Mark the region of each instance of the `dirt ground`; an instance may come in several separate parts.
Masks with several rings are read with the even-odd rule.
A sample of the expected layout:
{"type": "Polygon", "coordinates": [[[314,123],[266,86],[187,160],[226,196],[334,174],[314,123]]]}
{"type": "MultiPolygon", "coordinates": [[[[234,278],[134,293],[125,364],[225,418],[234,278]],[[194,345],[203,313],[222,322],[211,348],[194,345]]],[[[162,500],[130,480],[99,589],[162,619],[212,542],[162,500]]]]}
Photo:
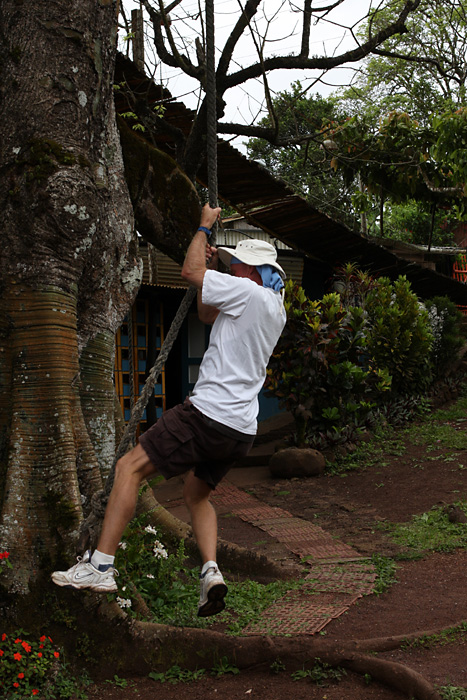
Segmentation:
{"type": "MultiPolygon", "coordinates": [[[[399,555],[402,551],[379,526],[384,521],[405,522],[437,505],[449,504],[467,497],[467,450],[456,453],[455,461],[434,460],[442,452],[427,452],[424,445],[407,444],[403,455],[386,455],[384,461],[344,476],[325,476],[308,479],[278,480],[266,475],[265,470],[252,471],[248,491],[266,503],[279,506],[295,516],[310,520],[365,555],[377,553],[391,557],[399,555]]],[[[384,594],[366,596],[326,627],[326,638],[339,640],[364,639],[445,628],[467,620],[467,551],[463,549],[450,553],[432,553],[419,560],[398,560],[397,581],[384,594]]],[[[295,700],[396,700],[405,696],[394,690],[349,672],[338,682],[317,687],[309,678],[293,681],[288,670],[275,674],[267,667],[242,671],[237,675],[227,674],[219,678],[207,676],[199,681],[181,684],[159,683],[146,678],[117,681],[126,687],[106,682],[93,686],[88,693],[90,698],[101,700],[122,700],[127,698],[177,700],[209,700],[220,697],[230,700],[250,697],[259,700],[284,700],[292,694],[295,700]]],[[[467,697],[467,633],[454,642],[381,654],[382,658],[402,662],[439,687],[450,685],[465,688],[466,695],[454,698],[467,697]]],[[[219,517],[220,536],[259,551],[265,544],[264,532],[259,537],[257,528],[229,514],[221,513],[219,517]]],[[[461,430],[467,430],[467,422],[459,424],[461,430]]]]}

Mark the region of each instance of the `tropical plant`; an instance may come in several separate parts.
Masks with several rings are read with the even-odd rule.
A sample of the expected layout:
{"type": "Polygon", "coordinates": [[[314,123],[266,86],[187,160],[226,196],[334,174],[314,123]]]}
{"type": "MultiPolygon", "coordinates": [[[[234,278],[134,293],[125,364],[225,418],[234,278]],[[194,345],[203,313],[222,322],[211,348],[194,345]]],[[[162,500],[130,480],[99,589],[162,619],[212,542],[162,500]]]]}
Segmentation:
{"type": "Polygon", "coordinates": [[[366,309],[368,313],[368,324],[366,332],[366,346],[370,357],[378,368],[386,370],[392,377],[391,391],[396,394],[414,394],[423,393],[428,387],[432,380],[431,350],[433,342],[433,337],[427,313],[410,287],[410,283],[403,275],[393,282],[387,278],[380,278],[376,287],[369,292],[366,301],[366,309]]]}
{"type": "Polygon", "coordinates": [[[268,366],[266,385],[267,390],[279,398],[279,402],[293,414],[297,429],[296,441],[298,445],[309,444],[321,433],[328,433],[328,439],[346,425],[357,427],[364,424],[375,405],[374,400],[391,385],[387,371],[380,371],[368,361],[364,329],[366,322],[365,312],[359,307],[344,307],[337,292],[326,294],[321,301],[309,301],[301,287],[289,281],[286,286],[285,304],[288,316],[288,322],[268,366]]]}

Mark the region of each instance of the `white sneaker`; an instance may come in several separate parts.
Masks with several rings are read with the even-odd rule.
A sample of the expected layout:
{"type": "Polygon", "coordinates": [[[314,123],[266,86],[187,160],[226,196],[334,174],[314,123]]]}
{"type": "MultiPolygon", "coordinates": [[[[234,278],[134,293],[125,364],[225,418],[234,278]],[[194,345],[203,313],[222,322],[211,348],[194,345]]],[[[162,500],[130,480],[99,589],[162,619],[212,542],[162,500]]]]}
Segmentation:
{"type": "Polygon", "coordinates": [[[198,605],[198,616],[205,617],[217,614],[222,611],[225,607],[224,597],[226,596],[228,590],[222,575],[217,566],[212,566],[207,569],[205,573],[200,575],[200,599],[198,605]]]}
{"type": "Polygon", "coordinates": [[[51,574],[52,581],[57,585],[62,587],[78,589],[90,589],[97,592],[103,592],[110,593],[118,591],[114,576],[118,576],[117,570],[111,565],[106,565],[100,564],[97,568],[92,565],[90,561],[92,551],[88,550],[83,557],[77,557],[78,563],[66,571],[56,571],[51,574]]]}

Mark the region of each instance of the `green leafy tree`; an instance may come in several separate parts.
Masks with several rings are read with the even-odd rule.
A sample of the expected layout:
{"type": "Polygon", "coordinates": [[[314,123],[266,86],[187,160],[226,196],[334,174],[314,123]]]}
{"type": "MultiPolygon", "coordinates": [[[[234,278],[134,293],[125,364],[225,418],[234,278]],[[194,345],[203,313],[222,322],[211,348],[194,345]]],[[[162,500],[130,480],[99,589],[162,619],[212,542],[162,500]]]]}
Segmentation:
{"type": "Polygon", "coordinates": [[[433,245],[452,245],[453,231],[457,223],[455,217],[444,210],[437,210],[434,214],[435,218],[433,223],[433,212],[423,209],[417,201],[410,200],[404,203],[391,203],[386,217],[385,238],[393,238],[414,244],[426,244],[429,239],[431,228],[434,222],[433,233],[431,241],[433,245]]]}
{"type": "Polygon", "coordinates": [[[294,82],[290,91],[281,91],[272,102],[271,115],[260,120],[258,126],[268,129],[275,128],[280,142],[287,145],[278,146],[263,138],[251,138],[247,144],[248,157],[262,162],[273,173],[284,180],[293,190],[301,195],[317,208],[328,213],[335,218],[348,218],[351,207],[350,191],[341,173],[332,169],[326,156],[326,135],[335,119],[335,109],[334,100],[316,95],[308,96],[299,82],[294,82]]]}
{"type": "MultiPolygon", "coordinates": [[[[415,243],[449,243],[453,222],[463,215],[462,189],[466,180],[463,153],[452,147],[451,133],[455,131],[458,147],[465,153],[465,129],[460,128],[459,112],[465,103],[467,74],[466,47],[467,11],[464,3],[426,0],[407,19],[405,32],[389,38],[372,55],[365,58],[355,81],[339,93],[335,108],[345,114],[359,115],[363,137],[359,148],[349,154],[345,146],[341,149],[340,159],[354,156],[352,172],[358,171],[364,187],[354,193],[354,204],[365,213],[372,233],[406,240],[409,234],[415,243]],[[391,141],[387,139],[389,120],[393,121],[391,141]],[[440,203],[445,210],[444,214],[438,211],[440,203]],[[375,149],[370,145],[373,138],[375,149]],[[360,166],[356,161],[362,157],[360,166]]],[[[361,38],[375,32],[396,15],[401,5],[399,0],[374,9],[360,31],[361,38]]]]}
{"type": "MultiPolygon", "coordinates": [[[[370,56],[365,59],[356,79],[349,88],[343,90],[344,101],[340,103],[344,110],[354,114],[363,113],[376,118],[392,110],[407,111],[422,124],[428,123],[433,115],[456,109],[466,103],[467,10],[464,2],[447,2],[443,0],[425,0],[407,19],[405,32],[389,38],[370,56]]],[[[374,9],[360,33],[361,38],[375,32],[396,15],[402,3],[398,0],[374,9]]]]}
{"type": "Polygon", "coordinates": [[[444,238],[452,225],[452,221],[463,219],[466,209],[467,162],[465,158],[465,146],[467,142],[467,110],[463,108],[433,118],[430,126],[422,126],[407,113],[394,111],[385,116],[376,124],[370,115],[357,115],[331,129],[330,136],[334,145],[334,152],[330,161],[331,167],[342,171],[345,181],[350,183],[354,181],[357,173],[364,186],[354,194],[354,206],[361,211],[369,211],[376,206],[380,207],[377,234],[386,235],[384,214],[392,205],[414,201],[422,215],[431,214],[431,224],[426,230],[425,244],[431,240],[433,224],[436,224],[436,213],[439,208],[449,211],[449,216],[438,217],[439,223],[443,222],[443,231],[438,232],[444,238]]]}

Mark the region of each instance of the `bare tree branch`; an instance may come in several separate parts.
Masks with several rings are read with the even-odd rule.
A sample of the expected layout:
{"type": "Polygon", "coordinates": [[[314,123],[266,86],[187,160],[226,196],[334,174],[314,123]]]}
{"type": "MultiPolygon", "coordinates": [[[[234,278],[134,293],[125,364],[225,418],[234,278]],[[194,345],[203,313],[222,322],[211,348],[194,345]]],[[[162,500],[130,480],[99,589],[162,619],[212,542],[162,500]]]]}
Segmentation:
{"type": "Polygon", "coordinates": [[[237,123],[224,123],[218,122],[218,133],[223,134],[233,134],[257,138],[261,138],[267,140],[271,145],[279,147],[286,147],[303,144],[312,141],[321,145],[326,134],[326,130],[313,134],[304,134],[294,137],[279,137],[275,128],[271,128],[254,125],[248,125],[237,123]]]}
{"type": "Polygon", "coordinates": [[[219,61],[217,72],[218,80],[223,80],[227,73],[232,57],[235,48],[238,42],[249,23],[251,19],[255,14],[261,1],[262,0],[248,0],[244,8],[240,17],[226,42],[219,61]]]}
{"type": "Polygon", "coordinates": [[[387,26],[357,48],[333,57],[278,56],[266,59],[263,66],[259,63],[249,66],[226,77],[220,85],[223,91],[245,82],[250,79],[259,77],[263,69],[267,71],[281,69],[330,69],[345,63],[359,61],[374,50],[387,39],[397,33],[402,33],[406,32],[405,23],[408,15],[420,5],[421,0],[407,0],[396,21],[387,26]]]}
{"type": "MultiPolygon", "coordinates": [[[[204,67],[194,65],[187,56],[182,56],[177,49],[170,26],[170,20],[168,16],[168,10],[164,8],[161,0],[159,2],[160,12],[157,12],[148,0],[141,0],[151,19],[154,32],[154,41],[159,58],[165,63],[173,67],[179,68],[188,75],[202,81],[204,74],[204,67]],[[167,50],[162,33],[162,25],[166,29],[167,37],[172,53],[167,50]]],[[[182,0],[176,0],[168,7],[173,8],[179,4],[182,0]]]]}
{"type": "Polygon", "coordinates": [[[463,186],[449,187],[438,187],[433,184],[430,180],[427,174],[422,167],[419,167],[419,171],[425,184],[429,191],[434,193],[448,196],[463,195],[464,190],[463,186]]]}

